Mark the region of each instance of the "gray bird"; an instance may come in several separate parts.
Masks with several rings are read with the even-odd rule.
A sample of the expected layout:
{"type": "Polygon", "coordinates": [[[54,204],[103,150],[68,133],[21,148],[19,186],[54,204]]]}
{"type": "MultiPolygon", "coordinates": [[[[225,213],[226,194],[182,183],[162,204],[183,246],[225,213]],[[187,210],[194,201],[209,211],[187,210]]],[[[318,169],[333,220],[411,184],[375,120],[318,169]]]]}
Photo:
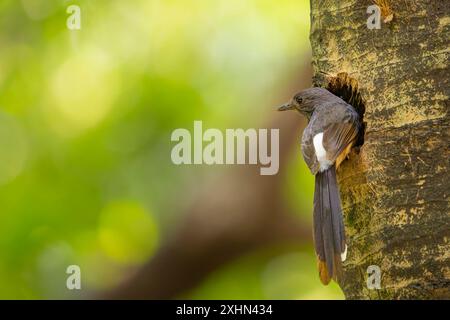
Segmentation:
{"type": "Polygon", "coordinates": [[[339,191],[336,178],[336,170],[346,158],[357,139],[361,124],[358,114],[353,107],[340,98],[334,95],[324,88],[309,88],[296,94],[291,101],[279,107],[278,111],[296,110],[308,118],[309,122],[303,133],[301,147],[303,157],[310,170],[315,177],[315,184],[313,217],[314,241],[315,249],[318,261],[319,276],[322,283],[326,285],[333,279],[338,282],[342,275],[342,261],[346,260],[347,248],[339,191]]]}

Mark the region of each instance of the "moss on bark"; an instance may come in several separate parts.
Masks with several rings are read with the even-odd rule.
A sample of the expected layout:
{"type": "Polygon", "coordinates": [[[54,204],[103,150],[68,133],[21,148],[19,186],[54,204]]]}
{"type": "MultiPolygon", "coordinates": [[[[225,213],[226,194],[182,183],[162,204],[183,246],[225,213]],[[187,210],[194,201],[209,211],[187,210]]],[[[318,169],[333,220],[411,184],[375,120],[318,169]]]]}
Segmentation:
{"type": "Polygon", "coordinates": [[[367,0],[311,0],[311,41],[313,52],[314,82],[335,92],[348,94],[344,98],[362,111],[366,125],[362,147],[354,149],[349,160],[344,162],[338,174],[349,247],[348,258],[344,266],[345,274],[341,286],[348,299],[373,299],[450,298],[450,213],[448,193],[450,188],[449,161],[450,157],[449,94],[449,69],[450,7],[442,1],[420,0],[385,1],[393,17],[381,23],[381,29],[368,30],[366,23],[368,16],[365,9],[376,2],[367,0]],[[381,290],[368,290],[366,283],[368,265],[378,265],[381,269],[381,290]]]}

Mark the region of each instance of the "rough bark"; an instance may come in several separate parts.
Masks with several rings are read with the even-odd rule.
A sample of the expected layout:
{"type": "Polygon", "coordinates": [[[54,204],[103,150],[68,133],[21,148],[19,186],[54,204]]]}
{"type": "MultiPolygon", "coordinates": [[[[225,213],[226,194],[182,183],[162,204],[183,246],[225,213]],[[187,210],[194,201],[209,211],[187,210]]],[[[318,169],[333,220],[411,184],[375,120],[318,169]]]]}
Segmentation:
{"type": "Polygon", "coordinates": [[[344,266],[345,274],[341,286],[348,299],[371,299],[450,298],[450,220],[448,191],[450,186],[449,165],[449,58],[450,16],[448,2],[432,0],[373,1],[365,0],[311,0],[311,42],[313,53],[314,81],[316,85],[326,87],[350,101],[364,117],[366,127],[361,147],[354,150],[349,160],[344,162],[338,175],[349,247],[348,258],[344,266]],[[383,5],[381,29],[368,30],[366,8],[376,3],[383,5]],[[367,286],[367,267],[375,264],[381,268],[381,289],[369,290],[367,286]]]}

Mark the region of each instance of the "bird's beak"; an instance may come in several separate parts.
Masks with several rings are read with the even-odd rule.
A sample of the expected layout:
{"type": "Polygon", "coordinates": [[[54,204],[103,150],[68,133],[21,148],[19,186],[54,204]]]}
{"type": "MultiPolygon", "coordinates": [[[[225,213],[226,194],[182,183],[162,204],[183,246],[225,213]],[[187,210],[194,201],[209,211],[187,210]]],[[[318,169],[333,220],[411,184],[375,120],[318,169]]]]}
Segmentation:
{"type": "Polygon", "coordinates": [[[278,107],[278,111],[280,111],[293,110],[294,108],[293,104],[290,102],[283,104],[282,106],[278,107]]]}

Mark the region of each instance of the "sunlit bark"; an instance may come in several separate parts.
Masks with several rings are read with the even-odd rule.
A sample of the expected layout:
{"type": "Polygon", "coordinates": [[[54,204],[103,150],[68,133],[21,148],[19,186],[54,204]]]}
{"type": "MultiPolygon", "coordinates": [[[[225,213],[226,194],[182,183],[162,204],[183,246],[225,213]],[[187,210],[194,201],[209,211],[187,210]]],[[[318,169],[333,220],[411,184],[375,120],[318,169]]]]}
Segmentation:
{"type": "Polygon", "coordinates": [[[345,276],[341,286],[347,298],[353,299],[424,298],[450,298],[450,261],[449,256],[450,214],[448,194],[450,187],[450,177],[448,171],[450,155],[449,104],[449,47],[450,7],[443,1],[406,0],[402,1],[311,0],[311,40],[313,52],[314,81],[316,85],[327,87],[351,101],[364,115],[366,126],[363,146],[353,152],[349,160],[344,162],[338,175],[349,245],[348,258],[344,266],[345,276]],[[370,30],[367,26],[367,7],[376,3],[389,6],[381,11],[381,28],[370,30]],[[370,290],[367,285],[367,268],[371,265],[378,265],[381,271],[381,289],[370,290]]]}

